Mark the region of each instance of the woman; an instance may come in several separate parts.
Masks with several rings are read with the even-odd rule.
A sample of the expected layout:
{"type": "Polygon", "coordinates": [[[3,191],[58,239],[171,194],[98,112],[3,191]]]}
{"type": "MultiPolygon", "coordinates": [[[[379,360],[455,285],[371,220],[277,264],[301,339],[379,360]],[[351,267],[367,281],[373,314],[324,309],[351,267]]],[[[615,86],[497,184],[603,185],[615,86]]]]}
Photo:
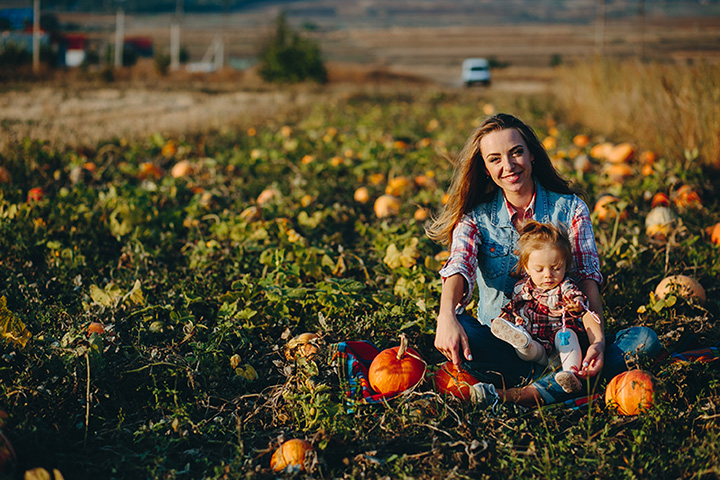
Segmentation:
{"type": "MultiPolygon", "coordinates": [[[[506,400],[529,406],[565,400],[568,396],[547,371],[517,357],[512,346],[494,337],[490,330],[490,321],[501,313],[516,280],[510,274],[517,264],[515,249],[519,235],[518,231],[526,219],[567,227],[573,255],[573,268],[568,272],[587,298],[590,309],[602,318],[602,304],[599,287],[602,281],[597,251],[588,207],[555,170],[544,148],[532,129],[512,115],[499,114],[490,117],[471,135],[459,155],[448,201],[440,215],[428,229],[428,236],[439,243],[451,245],[449,260],[440,272],[443,282],[434,346],[456,365],[461,365],[481,381],[476,390],[479,400],[486,402],[506,400]],[[477,319],[464,313],[477,283],[478,290],[477,319]],[[523,387],[517,387],[540,373],[546,375],[523,387]]],[[[607,379],[626,369],[624,358],[629,354],[654,355],[662,348],[655,333],[645,327],[633,327],[618,333],[607,350],[604,329],[587,349],[579,376],[586,379],[597,375],[602,371],[607,379]]]]}

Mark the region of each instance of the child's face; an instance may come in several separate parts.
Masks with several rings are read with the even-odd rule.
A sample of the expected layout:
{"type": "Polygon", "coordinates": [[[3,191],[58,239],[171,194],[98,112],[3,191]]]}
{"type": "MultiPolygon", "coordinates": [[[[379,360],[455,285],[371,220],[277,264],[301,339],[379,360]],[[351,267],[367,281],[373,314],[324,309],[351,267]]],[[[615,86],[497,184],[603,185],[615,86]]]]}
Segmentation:
{"type": "Polygon", "coordinates": [[[551,246],[547,246],[530,253],[525,270],[530,277],[535,286],[544,290],[548,290],[554,288],[562,282],[565,276],[566,270],[565,259],[560,250],[551,246]]]}

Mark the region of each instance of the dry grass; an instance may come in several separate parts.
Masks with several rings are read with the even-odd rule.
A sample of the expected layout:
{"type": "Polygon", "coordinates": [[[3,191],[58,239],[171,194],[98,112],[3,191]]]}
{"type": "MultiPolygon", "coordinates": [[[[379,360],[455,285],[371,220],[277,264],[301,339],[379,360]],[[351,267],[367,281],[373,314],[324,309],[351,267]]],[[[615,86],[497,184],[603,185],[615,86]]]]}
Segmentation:
{"type": "Polygon", "coordinates": [[[720,162],[720,64],[707,62],[665,64],[607,60],[578,64],[560,69],[558,84],[558,96],[570,120],[582,125],[600,134],[641,143],[643,147],[657,151],[673,163],[699,159],[702,163],[719,168],[720,162]]]}

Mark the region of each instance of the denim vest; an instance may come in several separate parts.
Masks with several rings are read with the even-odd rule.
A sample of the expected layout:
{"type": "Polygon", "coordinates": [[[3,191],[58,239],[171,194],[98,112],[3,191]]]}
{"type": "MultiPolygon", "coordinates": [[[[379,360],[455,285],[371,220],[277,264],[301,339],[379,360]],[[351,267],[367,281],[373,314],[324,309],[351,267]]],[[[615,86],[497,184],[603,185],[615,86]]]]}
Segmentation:
{"type": "MultiPolygon", "coordinates": [[[[469,214],[478,228],[481,241],[478,251],[477,282],[479,291],[478,300],[477,318],[480,322],[489,326],[491,321],[501,313],[501,308],[508,302],[517,279],[510,276],[518,261],[515,251],[519,235],[509,217],[502,191],[498,190],[493,200],[479,205],[469,214]]],[[[536,181],[536,192],[534,220],[545,223],[552,223],[566,230],[570,227],[578,202],[582,201],[576,195],[555,193],[546,189],[536,181]]]]}

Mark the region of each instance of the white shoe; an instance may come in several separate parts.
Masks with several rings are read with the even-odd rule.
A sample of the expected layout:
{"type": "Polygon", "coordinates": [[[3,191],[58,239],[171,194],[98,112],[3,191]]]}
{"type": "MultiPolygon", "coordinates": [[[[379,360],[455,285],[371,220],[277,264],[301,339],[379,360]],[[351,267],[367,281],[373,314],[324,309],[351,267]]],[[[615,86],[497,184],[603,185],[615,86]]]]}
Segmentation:
{"type": "Polygon", "coordinates": [[[500,402],[500,398],[496,390],[495,386],[489,383],[478,382],[478,383],[471,385],[470,389],[471,401],[472,403],[481,407],[490,407],[494,409],[496,405],[500,402]]]}
{"type": "Polygon", "coordinates": [[[516,325],[500,317],[493,319],[491,326],[491,331],[494,336],[510,344],[515,348],[527,348],[532,338],[527,330],[521,326],[516,325]]]}
{"type": "Polygon", "coordinates": [[[559,384],[565,393],[572,393],[581,390],[582,386],[580,381],[575,374],[571,371],[561,371],[556,373],[554,377],[555,381],[559,384]]]}

